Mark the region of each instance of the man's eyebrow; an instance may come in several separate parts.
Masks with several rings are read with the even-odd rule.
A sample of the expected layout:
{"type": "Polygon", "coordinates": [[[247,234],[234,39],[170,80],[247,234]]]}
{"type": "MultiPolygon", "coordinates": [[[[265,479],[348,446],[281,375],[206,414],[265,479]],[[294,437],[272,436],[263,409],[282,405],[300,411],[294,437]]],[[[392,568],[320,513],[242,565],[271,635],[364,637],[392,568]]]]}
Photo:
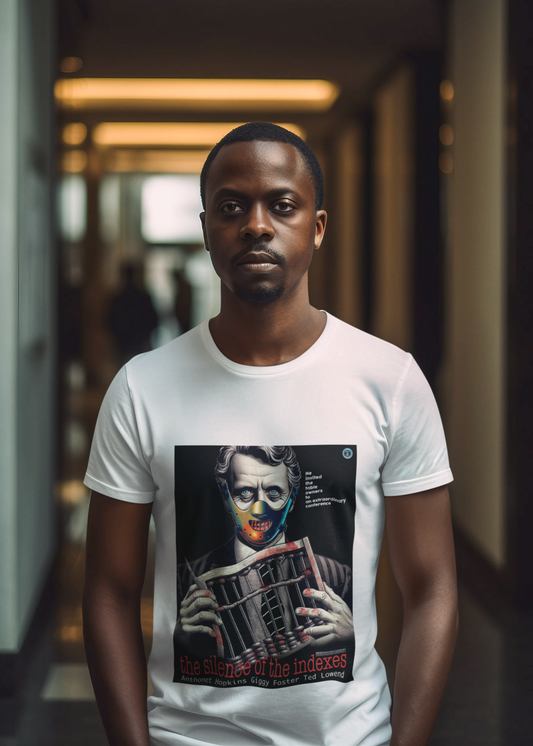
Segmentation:
{"type": "Polygon", "coordinates": [[[278,197],[291,195],[292,196],[296,196],[299,194],[295,190],[289,187],[282,187],[271,190],[267,193],[269,197],[278,197]]]}
{"type": "MultiPolygon", "coordinates": [[[[239,197],[246,198],[247,194],[237,189],[229,187],[220,187],[215,193],[214,198],[218,199],[222,197],[239,197]]],[[[298,193],[293,189],[289,187],[279,187],[268,191],[265,195],[269,198],[274,198],[284,196],[297,196],[298,193]]]]}
{"type": "Polygon", "coordinates": [[[238,190],[227,187],[220,187],[215,193],[215,198],[222,196],[242,196],[242,192],[238,190]]]}

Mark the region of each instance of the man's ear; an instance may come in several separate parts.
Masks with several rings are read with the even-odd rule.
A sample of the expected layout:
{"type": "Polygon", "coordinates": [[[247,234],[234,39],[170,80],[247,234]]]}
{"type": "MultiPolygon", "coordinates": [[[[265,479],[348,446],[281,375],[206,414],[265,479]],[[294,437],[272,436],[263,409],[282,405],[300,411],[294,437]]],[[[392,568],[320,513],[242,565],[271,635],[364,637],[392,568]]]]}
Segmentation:
{"type": "Polygon", "coordinates": [[[315,238],[314,243],[314,247],[316,251],[320,248],[324,235],[326,227],[327,221],[327,214],[325,210],[319,210],[316,214],[315,238]]]}
{"type": "Polygon", "coordinates": [[[207,251],[209,251],[209,248],[206,234],[205,221],[205,211],[202,211],[199,216],[202,226],[203,237],[204,239],[204,244],[207,251]]]}

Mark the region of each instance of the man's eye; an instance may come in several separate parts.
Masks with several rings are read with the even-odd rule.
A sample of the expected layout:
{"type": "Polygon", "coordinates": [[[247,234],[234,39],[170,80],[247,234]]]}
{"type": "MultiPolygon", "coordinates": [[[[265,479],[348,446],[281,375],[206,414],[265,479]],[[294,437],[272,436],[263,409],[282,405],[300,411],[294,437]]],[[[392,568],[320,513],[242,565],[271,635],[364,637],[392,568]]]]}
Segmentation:
{"type": "Polygon", "coordinates": [[[242,207],[237,203],[229,202],[231,203],[226,203],[221,206],[221,210],[224,212],[231,212],[229,213],[242,211],[242,207]]]}
{"type": "Polygon", "coordinates": [[[244,489],[240,491],[239,496],[240,497],[246,499],[252,497],[252,491],[248,489],[244,489]]]}
{"type": "Polygon", "coordinates": [[[273,206],[275,210],[281,212],[290,212],[294,210],[294,206],[291,203],[287,202],[280,202],[273,206]]]}
{"type": "Polygon", "coordinates": [[[281,496],[281,492],[276,488],[271,488],[269,491],[269,496],[276,499],[280,497],[281,496]]]}

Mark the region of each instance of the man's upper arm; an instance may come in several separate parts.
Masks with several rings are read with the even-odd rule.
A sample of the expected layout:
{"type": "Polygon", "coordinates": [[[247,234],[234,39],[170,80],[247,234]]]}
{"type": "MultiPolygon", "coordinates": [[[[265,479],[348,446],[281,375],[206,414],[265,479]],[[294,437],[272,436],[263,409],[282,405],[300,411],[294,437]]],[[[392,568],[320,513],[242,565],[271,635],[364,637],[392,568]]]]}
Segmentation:
{"type": "Polygon", "coordinates": [[[143,585],[146,567],[148,536],[152,504],[138,504],[115,499],[93,491],[90,504],[87,535],[86,566],[86,591],[110,591],[127,601],[139,598],[143,585]]]}
{"type": "Polygon", "coordinates": [[[456,570],[449,497],[447,486],[443,486],[412,494],[385,498],[386,514],[386,536],[391,565],[406,607],[417,605],[429,596],[455,594],[456,584],[456,570]]]}
{"type": "Polygon", "coordinates": [[[449,483],[453,480],[449,465],[445,436],[440,415],[436,401],[430,386],[423,373],[414,360],[410,356],[408,369],[390,411],[390,445],[382,471],[382,485],[385,496],[399,496],[410,495],[416,492],[427,492],[437,486],[449,483]]]}
{"type": "Polygon", "coordinates": [[[156,489],[150,465],[150,442],[144,442],[140,434],[147,431],[145,419],[138,420],[130,390],[128,375],[125,366],[115,377],[106,393],[99,412],[92,443],[84,484],[95,493],[107,495],[123,502],[149,503],[154,500],[156,489]]]}

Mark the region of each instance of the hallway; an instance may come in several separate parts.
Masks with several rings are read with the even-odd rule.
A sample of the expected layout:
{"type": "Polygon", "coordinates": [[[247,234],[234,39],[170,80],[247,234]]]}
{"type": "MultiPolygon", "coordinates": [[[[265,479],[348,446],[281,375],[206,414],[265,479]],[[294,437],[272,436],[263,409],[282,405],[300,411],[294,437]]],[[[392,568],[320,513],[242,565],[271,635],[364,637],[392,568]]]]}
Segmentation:
{"type": "MultiPolygon", "coordinates": [[[[457,549],[460,602],[460,640],[431,746],[530,746],[533,705],[533,496],[529,471],[533,449],[533,293],[533,149],[533,8],[528,0],[327,0],[288,3],[271,0],[269,7],[243,0],[186,0],[6,0],[0,4],[0,262],[0,403],[0,746],[106,746],[83,650],[81,606],[89,493],[82,483],[97,414],[106,389],[123,362],[135,353],[157,347],[218,312],[221,290],[204,245],[200,221],[199,172],[211,147],[237,123],[265,119],[297,132],[314,149],[324,171],[329,230],[309,272],[311,304],[412,353],[432,386],[441,411],[455,480],[450,490],[457,549]],[[123,319],[141,306],[135,339],[125,339],[123,319]]],[[[401,605],[384,548],[377,579],[378,649],[392,684],[401,626],[401,605]]],[[[141,614],[146,652],[151,647],[155,534],[152,530],[141,614]]]]}

